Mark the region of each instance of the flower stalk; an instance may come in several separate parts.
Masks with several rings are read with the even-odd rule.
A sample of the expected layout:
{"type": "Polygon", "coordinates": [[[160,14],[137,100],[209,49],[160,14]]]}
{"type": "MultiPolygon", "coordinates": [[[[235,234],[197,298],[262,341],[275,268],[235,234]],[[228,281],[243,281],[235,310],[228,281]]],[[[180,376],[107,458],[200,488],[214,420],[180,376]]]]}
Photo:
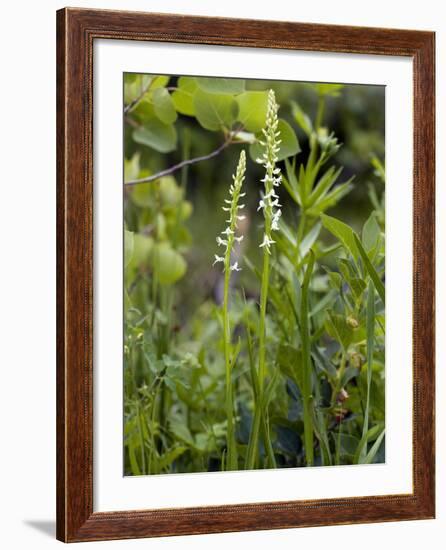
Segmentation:
{"type": "Polygon", "coordinates": [[[224,248],[224,256],[216,254],[214,263],[223,263],[224,275],[223,314],[223,330],[225,365],[225,378],[226,394],[225,403],[227,422],[227,447],[226,470],[234,470],[238,469],[238,456],[235,435],[232,375],[235,359],[232,355],[231,332],[229,313],[229,295],[231,272],[241,270],[237,261],[231,264],[231,256],[234,244],[242,241],[243,235],[237,235],[238,222],[245,218],[239,212],[244,208],[244,204],[239,204],[239,200],[246,194],[241,192],[243,182],[245,178],[246,164],[246,152],[242,149],[235,176],[233,174],[233,184],[229,187],[230,199],[225,199],[224,211],[228,212],[227,227],[216,240],[218,245],[224,248]]]}
{"type": "Polygon", "coordinates": [[[248,450],[246,469],[254,469],[257,457],[260,426],[262,426],[262,433],[270,467],[275,467],[275,460],[269,433],[266,427],[266,410],[267,406],[264,402],[266,368],[265,364],[266,352],[266,311],[268,295],[271,247],[275,242],[273,238],[273,231],[278,231],[281,214],[279,199],[275,189],[280,186],[281,180],[280,168],[276,166],[278,159],[278,153],[280,149],[280,132],[278,128],[278,107],[273,90],[269,90],[268,104],[265,128],[262,130],[263,140],[259,142],[264,148],[263,156],[256,161],[265,167],[265,177],[261,180],[264,185],[264,191],[259,202],[258,210],[262,210],[264,217],[264,233],[262,242],[259,246],[263,249],[263,264],[261,284],[259,329],[258,377],[259,389],[259,406],[256,407],[248,450]]]}

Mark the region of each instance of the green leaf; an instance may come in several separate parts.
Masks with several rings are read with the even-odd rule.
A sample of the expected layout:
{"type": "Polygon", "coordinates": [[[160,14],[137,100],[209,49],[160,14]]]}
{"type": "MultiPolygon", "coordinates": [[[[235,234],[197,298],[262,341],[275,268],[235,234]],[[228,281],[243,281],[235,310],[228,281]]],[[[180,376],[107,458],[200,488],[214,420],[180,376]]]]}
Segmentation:
{"type": "Polygon", "coordinates": [[[316,205],[309,209],[308,212],[309,215],[317,216],[322,213],[329,208],[334,206],[346,195],[352,190],[353,186],[352,187],[351,182],[352,178],[350,180],[344,183],[337,186],[328,194],[322,199],[316,203],[316,205]]]}
{"type": "Polygon", "coordinates": [[[362,234],[362,242],[364,247],[367,252],[370,252],[376,245],[379,238],[381,232],[374,211],[368,218],[363,227],[362,234]]]}
{"type": "MultiPolygon", "coordinates": [[[[295,155],[301,151],[300,146],[295,133],[291,126],[283,119],[279,119],[278,128],[280,134],[279,138],[281,142],[279,146],[278,161],[280,161],[295,155]]],[[[264,147],[258,141],[251,145],[249,150],[251,158],[255,161],[263,155],[264,147]]],[[[257,139],[262,139],[262,134],[257,135],[257,139]]]]}
{"type": "Polygon", "coordinates": [[[230,128],[236,119],[238,110],[238,105],[234,98],[230,95],[212,93],[208,93],[198,88],[193,97],[193,103],[196,117],[201,126],[209,130],[216,131],[223,127],[230,128]]]}
{"type": "Polygon", "coordinates": [[[133,180],[138,178],[140,173],[140,153],[135,153],[131,159],[124,159],[124,180],[127,181],[133,180]]]}
{"type": "Polygon", "coordinates": [[[383,428],[383,430],[374,443],[370,450],[367,454],[364,461],[364,464],[371,464],[372,462],[379,450],[385,435],[385,431],[383,428]]]}
{"type": "Polygon", "coordinates": [[[159,468],[162,470],[169,467],[173,462],[187,450],[187,447],[183,446],[178,446],[169,450],[162,455],[159,460],[159,468]]]}
{"type": "Polygon", "coordinates": [[[313,466],[313,416],[312,393],[312,374],[311,341],[309,315],[309,288],[315,262],[314,252],[310,249],[308,263],[304,276],[302,287],[301,312],[300,318],[301,322],[302,353],[303,371],[302,391],[304,410],[304,434],[306,462],[309,466],[313,466]]]}
{"type": "Polygon", "coordinates": [[[132,259],[134,247],[134,233],[130,231],[126,230],[124,232],[124,267],[127,267],[132,259]]]}
{"type": "Polygon", "coordinates": [[[256,91],[247,91],[239,95],[236,98],[239,108],[238,119],[248,131],[256,133],[260,131],[265,125],[268,100],[268,92],[256,91]]]}
{"type": "Polygon", "coordinates": [[[360,373],[359,369],[356,368],[356,367],[350,366],[345,369],[340,384],[341,387],[345,387],[348,383],[352,379],[357,377],[360,373]]]}
{"type": "MultiPolygon", "coordinates": [[[[137,269],[143,265],[148,265],[153,247],[154,242],[152,237],[138,233],[133,233],[132,252],[131,256],[128,259],[126,265],[129,270],[133,269],[137,269]]],[[[125,249],[127,246],[127,242],[125,242],[125,249]]],[[[131,232],[126,231],[127,234],[131,232]]]]}
{"type": "Polygon", "coordinates": [[[313,126],[311,120],[308,116],[295,101],[291,101],[292,109],[292,113],[297,123],[306,134],[310,136],[313,131],[313,126]]]}
{"type": "Polygon", "coordinates": [[[178,419],[172,419],[169,423],[169,428],[172,433],[181,441],[194,448],[195,443],[191,433],[185,422],[178,419]]]}
{"type": "Polygon", "coordinates": [[[193,96],[197,88],[196,78],[183,76],[178,79],[178,89],[173,92],[172,96],[172,100],[177,111],[182,114],[190,116],[195,116],[195,111],[193,101],[193,96]]]}
{"type": "Polygon", "coordinates": [[[161,153],[166,153],[175,150],[177,143],[177,134],[174,126],[165,124],[160,120],[153,118],[145,126],[135,129],[133,133],[133,138],[135,142],[152,148],[161,153]]]}
{"type": "Polygon", "coordinates": [[[357,235],[354,233],[354,240],[364,264],[366,269],[369,274],[378,293],[384,305],[385,303],[385,289],[384,285],[375,269],[372,264],[368,256],[357,235]]]}
{"type": "Polygon", "coordinates": [[[153,102],[154,106],[154,110],[156,115],[160,120],[166,124],[171,124],[176,121],[177,115],[174,104],[170,95],[166,88],[161,87],[154,90],[152,97],[153,102]]]}
{"type": "Polygon", "coordinates": [[[364,462],[366,456],[367,448],[367,443],[372,440],[379,435],[383,428],[381,424],[377,424],[369,429],[362,437],[355,452],[354,463],[358,463],[360,464],[364,462]]]}
{"type": "Polygon", "coordinates": [[[281,142],[279,146],[278,159],[279,161],[284,159],[295,155],[301,151],[299,143],[295,133],[291,126],[283,119],[279,119],[278,126],[278,130],[280,133],[280,138],[281,142]]]}
{"type": "MultiPolygon", "coordinates": [[[[364,414],[364,418],[362,440],[367,441],[367,434],[369,430],[370,398],[374,349],[375,309],[375,300],[373,283],[370,281],[368,289],[367,309],[366,316],[367,338],[367,379],[366,402],[364,414]]],[[[365,460],[366,445],[364,445],[359,456],[361,462],[365,460]]]]}
{"type": "Polygon", "coordinates": [[[358,438],[348,434],[340,433],[340,453],[345,456],[346,455],[351,457],[354,456],[357,447],[359,442],[358,438]]]}
{"type": "Polygon", "coordinates": [[[346,351],[353,340],[353,329],[348,324],[346,320],[345,316],[328,311],[328,316],[326,322],[326,329],[329,335],[334,339],[340,343],[345,351],[346,351]]]}
{"type": "Polygon", "coordinates": [[[242,93],[245,89],[245,81],[243,80],[232,78],[221,78],[201,77],[197,77],[196,81],[199,88],[208,93],[217,94],[238,94],[242,93]]]}
{"type": "Polygon", "coordinates": [[[154,193],[155,185],[152,181],[147,183],[140,183],[132,187],[130,194],[131,199],[134,204],[142,208],[150,208],[154,203],[154,193]]]}
{"type": "Polygon", "coordinates": [[[356,299],[359,300],[362,296],[363,293],[367,286],[364,280],[356,277],[353,277],[348,280],[348,283],[356,299]]]}
{"type": "Polygon", "coordinates": [[[177,206],[182,200],[184,194],[182,189],[178,185],[174,177],[172,176],[164,176],[159,181],[159,188],[160,200],[162,207],[168,207],[177,206]]]}
{"type": "Polygon", "coordinates": [[[186,271],[186,263],[183,257],[178,252],[171,248],[170,244],[166,242],[156,243],[153,252],[153,259],[154,269],[160,283],[166,285],[173,284],[183,277],[186,271]]]}
{"type": "Polygon", "coordinates": [[[314,226],[305,236],[300,244],[299,249],[299,254],[300,258],[305,258],[305,257],[313,245],[316,241],[319,235],[321,228],[321,223],[319,222],[314,225],[314,226]]]}
{"type": "Polygon", "coordinates": [[[338,97],[341,91],[344,87],[344,84],[319,83],[321,84],[314,84],[313,86],[319,95],[325,96],[338,97]]]}
{"type": "Polygon", "coordinates": [[[335,272],[327,271],[327,272],[329,279],[329,283],[332,288],[336,291],[339,292],[340,288],[342,284],[342,279],[341,275],[337,272],[335,272]]]}
{"type": "Polygon", "coordinates": [[[308,206],[311,206],[326,195],[330,189],[334,184],[342,171],[343,167],[339,167],[336,171],[334,166],[329,168],[319,180],[315,186],[308,199],[308,206]]]}
{"type": "Polygon", "coordinates": [[[323,226],[335,236],[344,246],[351,254],[356,261],[357,261],[359,254],[358,248],[355,239],[355,234],[353,230],[346,224],[337,219],[324,214],[322,214],[321,218],[323,226]]]}

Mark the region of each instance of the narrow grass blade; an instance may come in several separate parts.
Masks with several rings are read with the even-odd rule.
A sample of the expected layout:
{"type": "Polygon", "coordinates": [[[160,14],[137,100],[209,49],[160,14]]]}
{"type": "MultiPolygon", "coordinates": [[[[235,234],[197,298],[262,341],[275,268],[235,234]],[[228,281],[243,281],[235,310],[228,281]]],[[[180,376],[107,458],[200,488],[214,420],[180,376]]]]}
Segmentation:
{"type": "Polygon", "coordinates": [[[364,464],[371,464],[372,462],[379,450],[385,434],[385,430],[383,428],[383,430],[376,440],[375,442],[366,456],[364,462],[364,464]]]}
{"type": "Polygon", "coordinates": [[[303,397],[304,419],[304,438],[306,462],[308,466],[312,466],[314,461],[313,450],[313,425],[312,402],[312,369],[310,348],[311,342],[309,324],[309,285],[314,267],[315,259],[314,252],[310,250],[309,255],[309,259],[302,287],[301,310],[301,337],[302,341],[303,377],[303,397]]]}
{"type": "Polygon", "coordinates": [[[367,378],[366,401],[362,437],[361,442],[365,440],[358,458],[359,463],[363,463],[365,459],[367,446],[366,444],[369,427],[370,401],[370,394],[372,373],[374,349],[375,308],[375,289],[372,281],[370,281],[368,287],[368,292],[366,318],[367,351],[367,378]]]}

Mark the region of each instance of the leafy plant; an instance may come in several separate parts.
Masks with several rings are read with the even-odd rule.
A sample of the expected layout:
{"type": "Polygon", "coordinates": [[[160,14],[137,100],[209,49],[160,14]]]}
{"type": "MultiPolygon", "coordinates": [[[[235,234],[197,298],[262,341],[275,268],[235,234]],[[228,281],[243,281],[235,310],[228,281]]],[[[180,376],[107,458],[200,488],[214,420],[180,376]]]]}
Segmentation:
{"type": "Polygon", "coordinates": [[[323,84],[287,83],[199,77],[126,74],[124,78],[125,155],[124,302],[124,421],[125,474],[130,475],[382,462],[385,450],[385,234],[384,165],[371,147],[362,161],[349,147],[346,155],[337,134],[328,128],[330,120],[348,143],[370,128],[370,144],[379,144],[373,118],[357,122],[358,114],[344,97],[360,98],[364,105],[379,105],[376,88],[323,84]],[[345,126],[334,114],[344,112],[345,126]],[[216,264],[224,269],[211,269],[212,255],[216,264]],[[340,159],[354,159],[354,166],[340,159]]]}

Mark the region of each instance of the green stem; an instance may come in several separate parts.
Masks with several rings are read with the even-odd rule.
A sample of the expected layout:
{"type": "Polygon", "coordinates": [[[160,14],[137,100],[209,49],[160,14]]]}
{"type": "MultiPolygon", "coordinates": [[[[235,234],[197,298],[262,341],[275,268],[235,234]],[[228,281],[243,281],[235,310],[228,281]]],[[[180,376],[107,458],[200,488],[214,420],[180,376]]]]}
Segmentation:
{"type": "Polygon", "coordinates": [[[232,372],[231,357],[231,341],[229,321],[229,293],[230,271],[230,260],[229,254],[225,265],[224,284],[223,313],[223,328],[224,346],[225,368],[226,397],[225,402],[227,422],[227,469],[232,470],[237,469],[237,456],[236,454],[233,411],[233,396],[231,376],[232,372]]]}
{"type": "Polygon", "coordinates": [[[310,250],[309,262],[306,270],[302,287],[301,308],[301,327],[302,349],[303,375],[303,402],[304,424],[304,441],[306,461],[307,466],[312,466],[314,462],[313,443],[314,434],[313,419],[312,373],[310,342],[309,317],[309,302],[308,298],[310,282],[315,260],[314,253],[310,250]]]}
{"type": "Polygon", "coordinates": [[[139,402],[139,400],[137,400],[137,406],[138,424],[138,428],[141,450],[141,457],[142,473],[145,474],[149,473],[146,469],[146,463],[145,450],[143,432],[142,428],[141,413],[139,402]]]}
{"type": "Polygon", "coordinates": [[[258,455],[258,446],[260,427],[264,422],[263,400],[265,380],[265,361],[266,351],[265,347],[266,335],[266,310],[268,294],[269,274],[269,269],[270,255],[265,248],[263,258],[263,264],[261,288],[260,305],[259,336],[258,380],[259,394],[259,398],[256,404],[256,408],[253,423],[250,441],[250,447],[247,460],[247,469],[253,469],[258,455]]]}

